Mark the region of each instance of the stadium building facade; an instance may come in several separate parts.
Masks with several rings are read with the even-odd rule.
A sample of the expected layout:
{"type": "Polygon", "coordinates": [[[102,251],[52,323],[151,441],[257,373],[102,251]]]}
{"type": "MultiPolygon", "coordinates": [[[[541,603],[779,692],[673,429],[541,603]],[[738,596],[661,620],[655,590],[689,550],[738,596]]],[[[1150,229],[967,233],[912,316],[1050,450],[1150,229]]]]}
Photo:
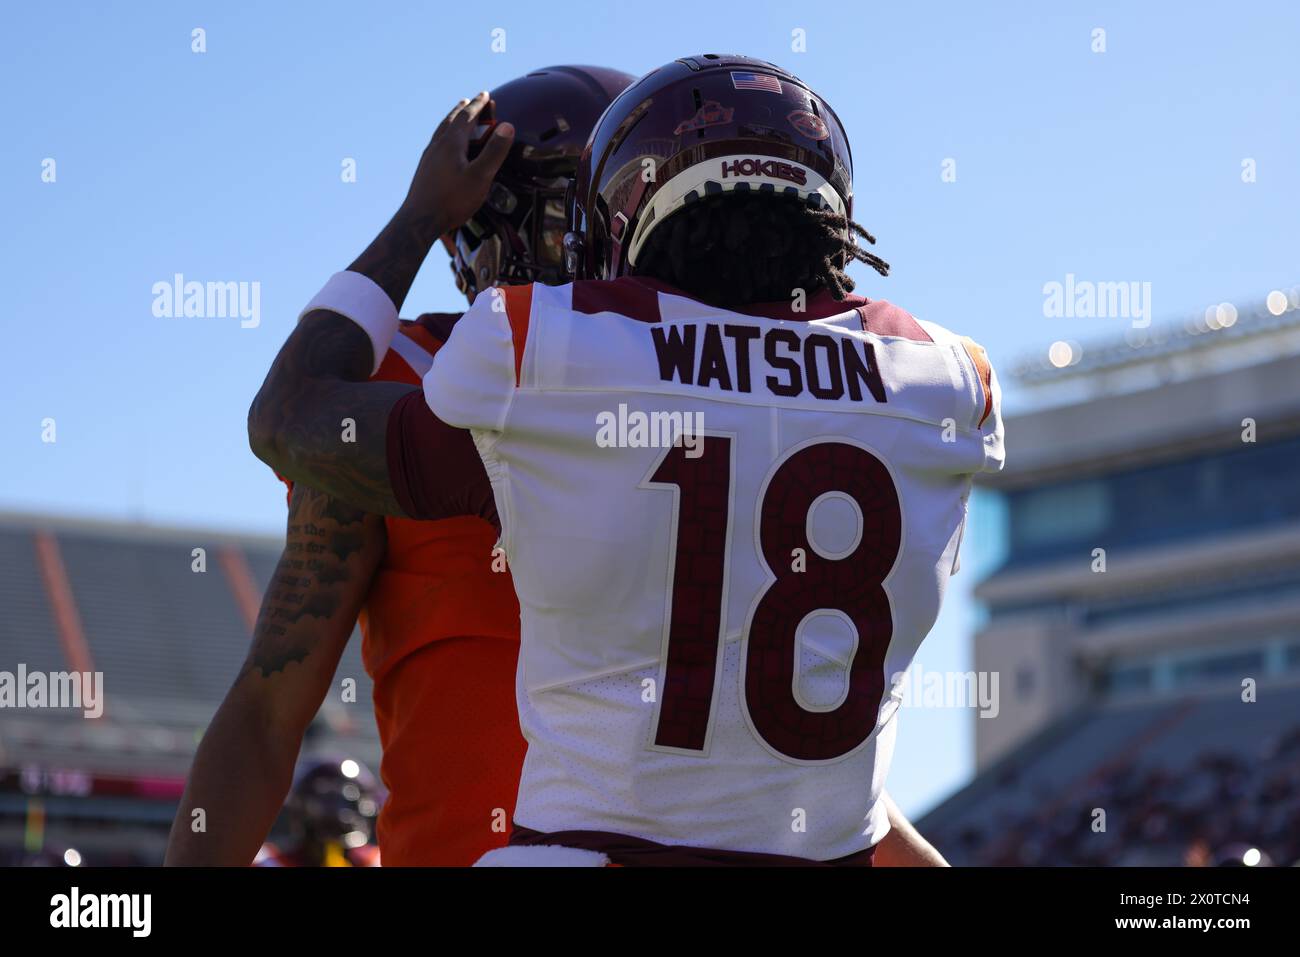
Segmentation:
{"type": "Polygon", "coordinates": [[[994,569],[975,589],[986,618],[974,637],[975,668],[1000,674],[1001,700],[996,718],[973,717],[977,779],[926,817],[925,824],[956,863],[1200,863],[1235,846],[1256,846],[1279,863],[1300,859],[1300,544],[1300,289],[1242,310],[1225,303],[1173,330],[1131,330],[1126,340],[1087,348],[1059,342],[1048,361],[1032,361],[1015,370],[1023,412],[1007,412],[1007,470],[985,482],[984,500],[994,502],[1003,545],[994,569]]]}

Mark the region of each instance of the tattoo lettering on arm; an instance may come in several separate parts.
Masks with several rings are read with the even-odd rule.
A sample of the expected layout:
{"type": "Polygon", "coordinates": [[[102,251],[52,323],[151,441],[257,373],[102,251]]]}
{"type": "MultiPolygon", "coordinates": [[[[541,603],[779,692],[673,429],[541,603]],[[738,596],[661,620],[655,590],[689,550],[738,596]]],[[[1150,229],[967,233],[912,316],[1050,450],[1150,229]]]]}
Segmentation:
{"type": "Polygon", "coordinates": [[[403,515],[391,487],[387,461],[387,423],[392,405],[418,387],[396,382],[367,381],[371,371],[373,351],[368,335],[356,324],[337,313],[321,310],[306,315],[284,345],[249,411],[250,444],[257,455],[284,476],[327,493],[340,501],[383,515],[403,515]]]}
{"type": "Polygon", "coordinates": [[[239,679],[254,673],[268,679],[295,661],[321,671],[328,684],[352,629],[386,542],[382,518],[357,510],[300,483],[294,487],[284,550],[262,604],[255,627],[252,647],[239,679]]]}

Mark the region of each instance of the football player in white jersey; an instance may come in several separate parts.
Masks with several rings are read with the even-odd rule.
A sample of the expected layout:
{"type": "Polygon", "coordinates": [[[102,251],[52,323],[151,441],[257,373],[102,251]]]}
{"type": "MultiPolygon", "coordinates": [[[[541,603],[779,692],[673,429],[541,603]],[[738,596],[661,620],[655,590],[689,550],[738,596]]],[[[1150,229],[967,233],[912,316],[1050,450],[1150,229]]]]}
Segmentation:
{"type": "MultiPolygon", "coordinates": [[[[463,148],[482,97],[454,109],[426,152],[405,214],[309,304],[249,411],[250,444],[277,471],[372,511],[422,518],[477,514],[497,525],[520,600],[522,648],[516,686],[521,725],[529,746],[506,860],[572,860],[646,865],[740,863],[869,865],[896,817],[884,792],[906,667],[937,616],[947,577],[955,570],[972,475],[1003,464],[997,380],[979,346],[886,302],[855,296],[844,266],[854,257],[887,274],[888,266],[853,240],[875,241],[852,221],[852,161],[847,138],[831,106],[794,76],[764,61],[708,54],[674,61],[637,81],[606,110],[584,151],[571,194],[565,260],[576,281],[559,287],[515,286],[479,296],[435,359],[422,388],[365,381],[394,331],[398,307],[429,244],[476,208],[493,173],[483,159],[467,161],[463,148]]],[[[919,858],[934,853],[909,832],[919,858]]]]}

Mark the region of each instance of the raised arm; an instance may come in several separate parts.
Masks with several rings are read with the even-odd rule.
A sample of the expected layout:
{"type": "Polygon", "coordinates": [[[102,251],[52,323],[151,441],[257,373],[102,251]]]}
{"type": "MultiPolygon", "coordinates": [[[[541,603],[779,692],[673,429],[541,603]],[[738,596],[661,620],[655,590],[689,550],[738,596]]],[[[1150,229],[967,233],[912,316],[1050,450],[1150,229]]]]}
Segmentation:
{"type": "MultiPolygon", "coordinates": [[[[403,384],[369,381],[376,359],[370,335],[349,318],[324,308],[306,314],[280,351],[250,409],[248,422],[250,445],[257,456],[290,480],[313,486],[351,504],[379,514],[404,514],[389,481],[386,444],[388,416],[394,404],[415,387],[403,384]]],[[[476,119],[489,100],[482,92],[472,100],[462,100],[441,123],[424,152],[405,201],[383,230],[347,270],[371,279],[399,311],[423,261],[438,238],[465,222],[481,205],[514,137],[509,124],[499,124],[475,160],[467,158],[476,119]]]]}

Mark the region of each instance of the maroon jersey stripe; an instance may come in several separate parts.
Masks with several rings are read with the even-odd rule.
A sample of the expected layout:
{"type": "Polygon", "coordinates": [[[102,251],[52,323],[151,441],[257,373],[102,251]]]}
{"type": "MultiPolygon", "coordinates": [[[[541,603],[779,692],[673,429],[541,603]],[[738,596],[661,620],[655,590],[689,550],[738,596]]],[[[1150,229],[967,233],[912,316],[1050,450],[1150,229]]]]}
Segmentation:
{"type": "Polygon", "coordinates": [[[884,300],[867,301],[857,307],[865,331],[878,335],[899,337],[915,341],[932,342],[932,338],[917,321],[917,320],[904,310],[884,300]]]}
{"type": "MultiPolygon", "coordinates": [[[[877,335],[899,337],[915,341],[928,342],[933,340],[920,324],[906,311],[884,300],[871,300],[851,294],[838,301],[825,289],[808,298],[802,311],[795,311],[791,301],[747,304],[726,310],[738,314],[791,321],[808,321],[836,316],[855,308],[859,312],[864,330],[877,335]]],[[[658,293],[692,298],[685,293],[657,279],[638,276],[626,276],[610,281],[582,280],[573,283],[572,306],[575,312],[586,314],[612,312],[647,323],[661,322],[658,293]]]]}
{"type": "Polygon", "coordinates": [[[670,866],[751,866],[768,867],[793,866],[872,867],[875,848],[870,848],[833,860],[819,861],[784,855],[662,844],[645,839],[608,832],[579,830],[542,833],[514,823],[509,843],[513,846],[556,845],[594,851],[605,854],[614,865],[643,867],[670,866]]]}
{"type": "Polygon", "coordinates": [[[469,431],[446,424],[431,411],[421,390],[416,389],[396,401],[389,413],[386,442],[389,479],[394,496],[407,518],[431,520],[468,515],[478,515],[500,529],[493,492],[481,458],[469,431]]]}
{"type": "Polygon", "coordinates": [[[623,277],[611,281],[581,280],[573,282],[572,295],[572,307],[575,312],[589,314],[612,312],[647,323],[658,323],[660,318],[657,286],[663,285],[629,277],[623,277]]]}

